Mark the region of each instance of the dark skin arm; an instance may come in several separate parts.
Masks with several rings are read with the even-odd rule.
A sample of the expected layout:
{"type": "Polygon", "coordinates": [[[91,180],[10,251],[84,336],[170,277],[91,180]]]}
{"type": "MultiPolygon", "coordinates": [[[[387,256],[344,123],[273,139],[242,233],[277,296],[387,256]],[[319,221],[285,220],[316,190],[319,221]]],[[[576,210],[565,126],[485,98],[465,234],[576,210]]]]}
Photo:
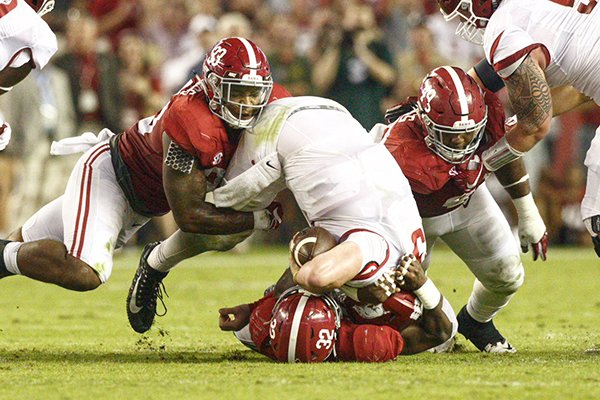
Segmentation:
{"type": "MultiPolygon", "coordinates": [[[[34,66],[33,63],[29,62],[18,68],[10,68],[8,67],[1,71],[0,72],[0,87],[9,88],[15,85],[21,81],[30,73],[34,66]]],[[[0,95],[7,93],[7,91],[0,89],[0,95]]]]}
{"type": "MultiPolygon", "coordinates": [[[[202,171],[194,165],[192,172],[188,174],[174,169],[163,162],[163,183],[165,192],[175,220],[179,228],[184,232],[208,234],[228,234],[237,233],[253,229],[254,225],[254,218],[253,213],[236,211],[231,209],[219,208],[205,201],[207,186],[205,177],[202,171]]],[[[163,134],[164,161],[171,141],[168,135],[163,134]]]]}
{"type": "MultiPolygon", "coordinates": [[[[404,340],[404,347],[400,355],[408,355],[422,352],[439,345],[448,340],[452,332],[452,323],[442,310],[443,296],[440,296],[440,301],[436,307],[428,310],[424,309],[423,314],[417,323],[409,325],[400,332],[404,340]]],[[[420,262],[411,256],[404,256],[401,261],[400,267],[394,274],[396,288],[389,286],[389,281],[382,280],[365,288],[359,289],[358,295],[361,300],[366,299],[370,303],[384,303],[388,298],[385,292],[413,291],[423,286],[428,281],[420,262]]]]}
{"type": "MultiPolygon", "coordinates": [[[[440,295],[440,300],[436,307],[432,309],[423,309],[423,314],[419,320],[419,323],[408,326],[400,332],[404,340],[404,347],[400,355],[408,355],[422,352],[446,342],[450,337],[452,333],[452,324],[442,309],[443,301],[443,296],[440,295]]],[[[401,283],[397,286],[402,290],[414,291],[423,286],[428,279],[420,263],[416,258],[404,256],[401,262],[401,267],[396,273],[397,279],[401,283]]]]}
{"type": "MultiPolygon", "coordinates": [[[[526,171],[524,163],[522,159],[517,159],[494,172],[499,182],[504,186],[510,185],[520,180],[522,177],[526,175],[526,171]]],[[[512,199],[519,198],[524,196],[530,193],[529,181],[527,180],[516,185],[505,188],[512,199]]]]}

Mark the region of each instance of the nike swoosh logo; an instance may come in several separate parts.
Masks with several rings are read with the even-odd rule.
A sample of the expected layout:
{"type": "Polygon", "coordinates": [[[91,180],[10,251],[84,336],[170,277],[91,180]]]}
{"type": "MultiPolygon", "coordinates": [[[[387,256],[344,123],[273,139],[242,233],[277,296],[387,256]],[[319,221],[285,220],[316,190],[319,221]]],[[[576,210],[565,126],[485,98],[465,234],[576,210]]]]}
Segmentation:
{"type": "Polygon", "coordinates": [[[140,310],[141,312],[142,307],[137,306],[136,301],[137,287],[138,289],[139,280],[139,276],[135,284],[130,301],[129,306],[130,311],[135,314],[137,314],[140,310]]]}
{"type": "Polygon", "coordinates": [[[266,162],[266,165],[270,167],[270,168],[277,169],[276,167],[270,164],[271,162],[270,160],[266,162]]]}

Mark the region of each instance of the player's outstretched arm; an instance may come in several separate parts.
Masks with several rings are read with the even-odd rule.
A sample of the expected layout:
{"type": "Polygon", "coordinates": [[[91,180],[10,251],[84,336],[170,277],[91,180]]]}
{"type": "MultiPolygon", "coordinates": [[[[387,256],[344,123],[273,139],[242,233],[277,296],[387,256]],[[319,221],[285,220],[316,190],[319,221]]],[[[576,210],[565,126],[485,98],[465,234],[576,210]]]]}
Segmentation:
{"type": "Polygon", "coordinates": [[[252,212],[242,212],[226,208],[217,208],[212,204],[205,201],[207,186],[203,171],[198,167],[195,158],[187,153],[173,142],[165,133],[163,139],[164,154],[163,159],[163,183],[166,196],[173,213],[174,218],[179,228],[184,232],[210,234],[232,234],[254,229],[271,229],[279,226],[281,212],[280,205],[275,204],[274,209],[268,209],[252,212]]]}
{"type": "Polygon", "coordinates": [[[362,266],[362,253],[359,246],[353,242],[349,241],[338,245],[332,249],[324,253],[319,255],[307,262],[299,269],[291,263],[291,268],[295,282],[303,288],[313,293],[319,294],[339,288],[358,274],[362,266]]]}

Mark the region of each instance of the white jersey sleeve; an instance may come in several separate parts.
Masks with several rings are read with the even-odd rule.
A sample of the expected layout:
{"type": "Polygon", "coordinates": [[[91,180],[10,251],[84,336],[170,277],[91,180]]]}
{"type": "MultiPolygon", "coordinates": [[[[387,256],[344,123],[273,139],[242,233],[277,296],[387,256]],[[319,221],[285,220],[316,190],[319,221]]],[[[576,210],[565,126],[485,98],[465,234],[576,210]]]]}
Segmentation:
{"type": "Polygon", "coordinates": [[[487,59],[501,77],[506,78],[513,73],[533,49],[541,48],[546,58],[546,68],[544,72],[548,83],[552,87],[563,85],[571,85],[600,104],[600,47],[598,43],[600,39],[600,8],[596,1],[582,0],[575,1],[571,6],[550,0],[503,0],[490,19],[483,38],[483,46],[487,59]]]}
{"type": "Polygon", "coordinates": [[[8,4],[0,4],[0,71],[9,66],[15,68],[19,67],[31,61],[40,69],[44,67],[57,50],[57,38],[45,21],[23,0],[8,0],[8,4]]]}
{"type": "Polygon", "coordinates": [[[525,31],[519,27],[512,25],[508,26],[497,35],[493,43],[487,43],[485,50],[488,60],[501,78],[508,78],[521,64],[530,52],[536,48],[540,47],[547,55],[547,63],[550,59],[548,49],[541,43],[537,42],[525,31]]]}

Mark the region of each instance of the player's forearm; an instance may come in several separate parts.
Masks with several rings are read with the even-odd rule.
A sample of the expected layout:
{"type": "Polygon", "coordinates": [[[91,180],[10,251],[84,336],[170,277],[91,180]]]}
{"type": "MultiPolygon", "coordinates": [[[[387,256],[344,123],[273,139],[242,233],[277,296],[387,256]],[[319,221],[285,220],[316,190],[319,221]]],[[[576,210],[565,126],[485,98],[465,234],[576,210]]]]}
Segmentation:
{"type": "Polygon", "coordinates": [[[339,288],[352,279],[360,272],[362,261],[362,253],[359,246],[351,241],[347,241],[326,252],[321,254],[304,264],[295,275],[294,280],[303,288],[314,293],[323,293],[334,289],[339,288]]]}
{"type": "Polygon", "coordinates": [[[439,344],[443,343],[451,337],[452,331],[452,323],[444,312],[442,307],[443,299],[435,309],[429,310],[424,310],[422,318],[422,325],[424,330],[430,335],[437,338],[439,344]]]}
{"type": "Polygon", "coordinates": [[[529,177],[526,171],[524,163],[522,159],[517,159],[494,172],[499,181],[508,193],[512,199],[520,198],[530,193],[529,177]]]}
{"type": "Polygon", "coordinates": [[[173,210],[173,216],[178,226],[183,232],[205,234],[230,234],[243,232],[254,228],[254,218],[253,213],[236,211],[231,209],[218,208],[209,203],[204,203],[200,205],[187,207],[182,210],[173,210]]]}

